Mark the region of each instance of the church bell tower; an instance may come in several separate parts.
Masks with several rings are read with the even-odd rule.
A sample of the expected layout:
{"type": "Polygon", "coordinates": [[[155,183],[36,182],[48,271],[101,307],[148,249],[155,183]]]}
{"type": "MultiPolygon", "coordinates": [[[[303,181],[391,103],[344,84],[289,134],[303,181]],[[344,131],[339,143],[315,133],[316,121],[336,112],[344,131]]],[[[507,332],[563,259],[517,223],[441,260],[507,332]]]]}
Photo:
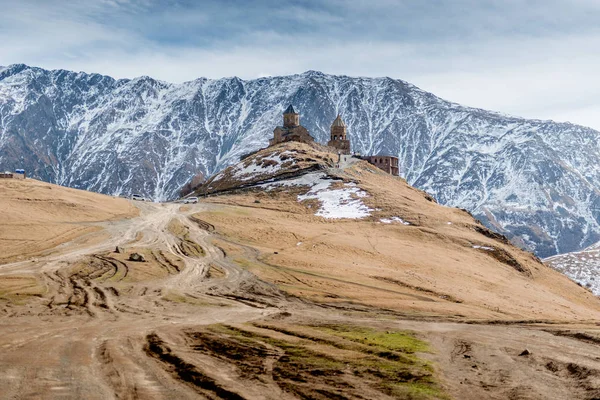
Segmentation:
{"type": "Polygon", "coordinates": [[[291,128],[299,126],[299,114],[295,112],[295,111],[292,105],[290,104],[283,114],[284,122],[283,126],[286,128],[291,128]]]}
{"type": "Polygon", "coordinates": [[[342,154],[350,154],[350,142],[347,138],[347,129],[346,125],[339,114],[338,115],[332,125],[330,129],[330,141],[328,142],[328,146],[335,148],[342,154]]]}

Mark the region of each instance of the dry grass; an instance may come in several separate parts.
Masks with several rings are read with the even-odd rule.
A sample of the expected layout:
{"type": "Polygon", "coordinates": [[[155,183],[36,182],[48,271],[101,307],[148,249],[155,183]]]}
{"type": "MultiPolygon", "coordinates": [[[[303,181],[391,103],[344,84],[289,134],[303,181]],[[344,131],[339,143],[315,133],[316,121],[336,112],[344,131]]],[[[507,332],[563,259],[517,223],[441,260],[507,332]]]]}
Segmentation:
{"type": "Polygon", "coordinates": [[[45,293],[46,289],[42,283],[39,280],[32,276],[23,276],[13,275],[11,276],[4,276],[0,277],[0,302],[7,302],[13,304],[24,304],[33,298],[41,297],[45,293]]]}
{"type": "Polygon", "coordinates": [[[40,255],[61,244],[90,233],[101,230],[93,223],[136,216],[139,211],[126,200],[49,184],[31,179],[25,180],[0,180],[0,208],[3,212],[0,228],[0,264],[25,259],[35,255],[40,255]]]}
{"type": "Polygon", "coordinates": [[[367,163],[361,162],[342,172],[336,172],[338,178],[355,182],[370,195],[362,200],[377,212],[363,220],[328,220],[314,216],[314,208],[297,202],[295,192],[250,190],[211,198],[207,201],[220,204],[220,208],[196,216],[215,226],[217,232],[230,241],[223,248],[230,259],[264,279],[295,295],[319,302],[339,304],[356,303],[424,315],[443,315],[454,318],[499,319],[589,320],[600,316],[600,301],[565,277],[545,266],[531,254],[518,249],[480,225],[471,215],[462,210],[440,206],[427,195],[407,185],[403,179],[384,174],[367,163]],[[400,217],[412,225],[380,223],[380,218],[400,217]],[[260,250],[258,254],[247,250],[244,245],[260,250]],[[482,250],[475,246],[485,246],[495,250],[482,250]]]}

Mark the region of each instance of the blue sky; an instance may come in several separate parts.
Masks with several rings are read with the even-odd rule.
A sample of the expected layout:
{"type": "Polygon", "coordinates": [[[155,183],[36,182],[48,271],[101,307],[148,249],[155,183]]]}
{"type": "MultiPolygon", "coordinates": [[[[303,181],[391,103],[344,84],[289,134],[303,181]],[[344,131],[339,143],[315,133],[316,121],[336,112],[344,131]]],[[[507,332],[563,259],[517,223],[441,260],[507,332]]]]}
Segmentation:
{"type": "Polygon", "coordinates": [[[269,75],[283,75],[312,70],[355,76],[388,76],[405,80],[447,99],[471,106],[485,108],[525,117],[569,121],[600,129],[600,23],[600,0],[346,0],[250,1],[227,0],[215,1],[167,0],[0,0],[0,65],[23,63],[43,67],[102,73],[121,78],[147,75],[170,82],[181,82],[203,76],[210,77],[237,76],[246,79],[269,75]]]}

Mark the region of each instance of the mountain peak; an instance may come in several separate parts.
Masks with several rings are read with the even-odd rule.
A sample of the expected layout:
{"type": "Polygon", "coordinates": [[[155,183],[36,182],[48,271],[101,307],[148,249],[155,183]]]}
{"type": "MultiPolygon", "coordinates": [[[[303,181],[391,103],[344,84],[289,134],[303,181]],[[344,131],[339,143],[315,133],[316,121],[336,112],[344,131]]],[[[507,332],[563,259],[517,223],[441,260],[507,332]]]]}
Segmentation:
{"type": "Polygon", "coordinates": [[[0,67],[0,80],[10,76],[15,75],[25,70],[30,69],[32,68],[24,64],[13,64],[6,67],[0,67]]]}
{"type": "Polygon", "coordinates": [[[327,76],[323,72],[315,70],[308,70],[303,73],[300,75],[309,76],[320,76],[318,77],[327,76]]]}

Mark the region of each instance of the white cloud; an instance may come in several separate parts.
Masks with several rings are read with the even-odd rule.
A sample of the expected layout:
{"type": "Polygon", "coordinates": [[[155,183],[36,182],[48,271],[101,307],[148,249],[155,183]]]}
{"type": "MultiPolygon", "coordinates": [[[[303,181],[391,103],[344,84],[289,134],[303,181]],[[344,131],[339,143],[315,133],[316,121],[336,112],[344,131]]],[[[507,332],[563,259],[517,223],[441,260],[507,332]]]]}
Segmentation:
{"type": "Polygon", "coordinates": [[[532,118],[564,120],[600,128],[600,81],[596,78],[600,57],[594,52],[600,44],[600,34],[596,22],[600,14],[600,3],[594,0],[489,0],[458,0],[432,3],[401,0],[331,0],[327,2],[292,2],[286,8],[285,1],[259,0],[250,6],[245,3],[203,1],[201,7],[194,7],[182,0],[101,0],[80,2],[22,0],[17,2],[0,0],[0,64],[23,63],[49,68],[58,68],[104,73],[118,78],[145,75],[168,81],[179,82],[203,76],[215,78],[234,75],[246,78],[297,73],[312,69],[329,73],[359,76],[389,76],[406,80],[447,99],[468,105],[532,118]]]}

